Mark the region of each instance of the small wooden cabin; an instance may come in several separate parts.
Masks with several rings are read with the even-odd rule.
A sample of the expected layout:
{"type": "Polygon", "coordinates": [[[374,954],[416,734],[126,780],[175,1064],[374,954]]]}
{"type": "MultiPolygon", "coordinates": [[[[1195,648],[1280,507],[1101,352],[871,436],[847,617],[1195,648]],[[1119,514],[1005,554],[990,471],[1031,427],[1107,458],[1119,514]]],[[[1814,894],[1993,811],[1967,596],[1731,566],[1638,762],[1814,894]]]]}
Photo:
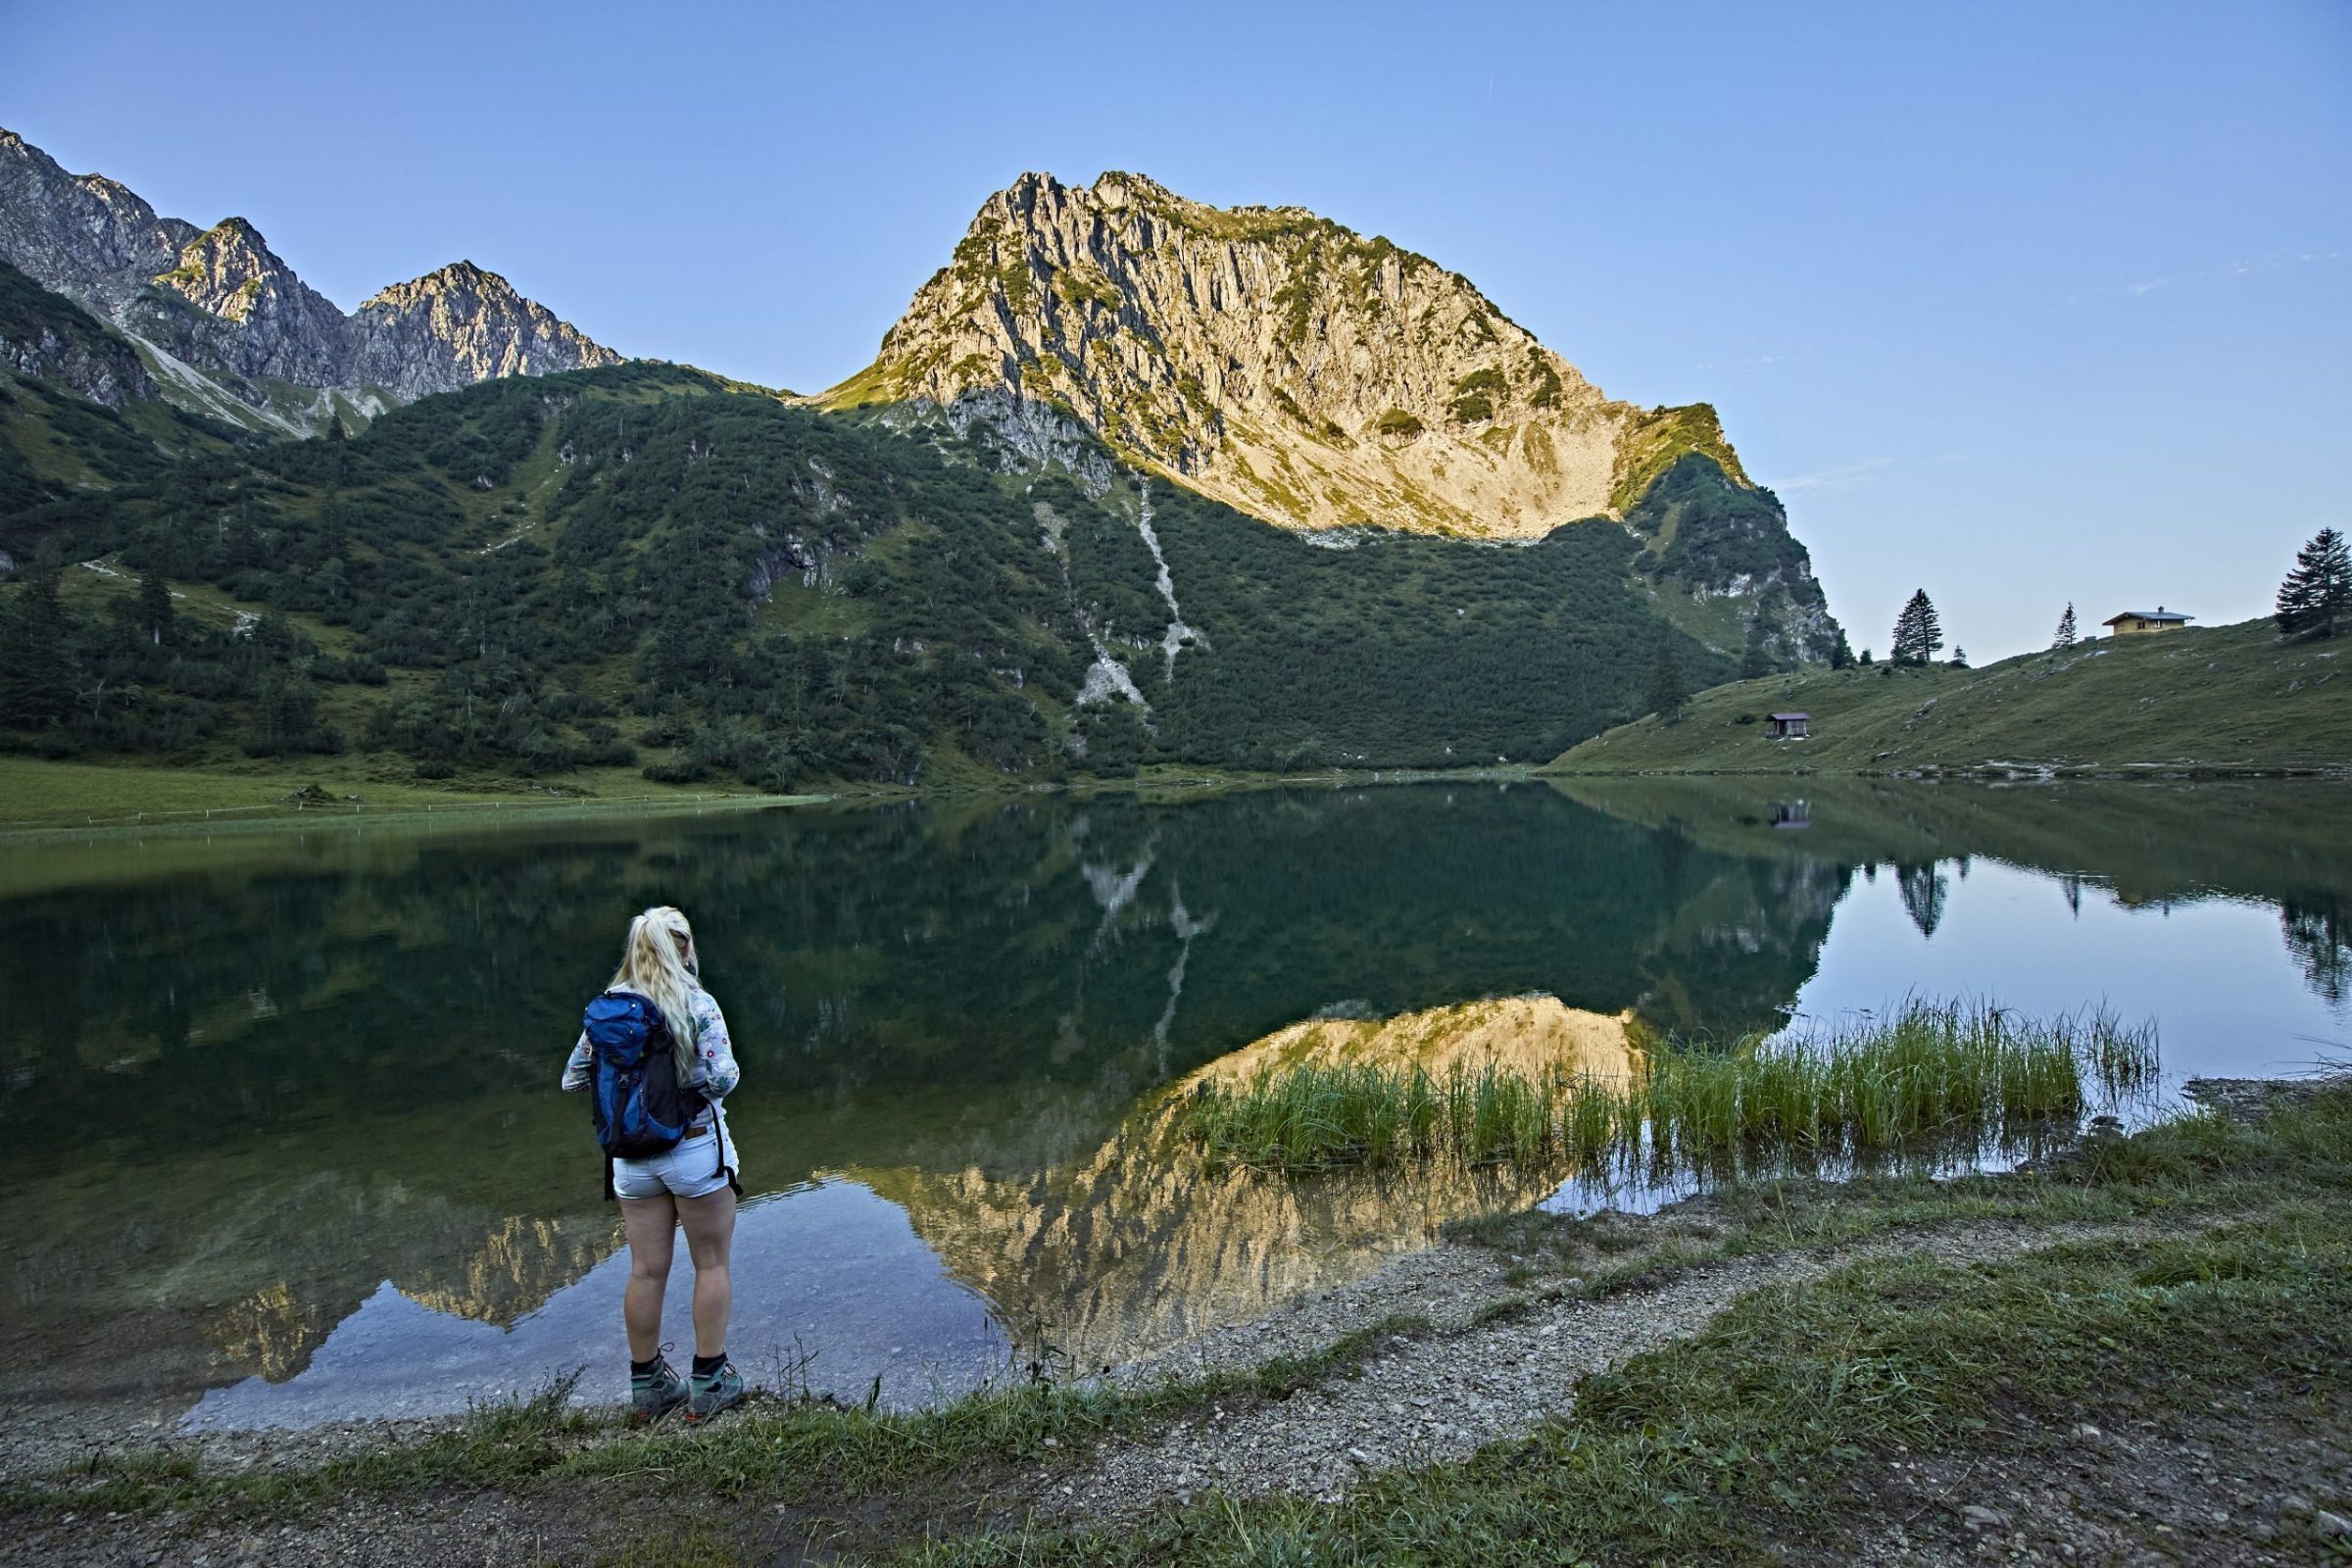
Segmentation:
{"type": "Polygon", "coordinates": [[[1774,739],[1802,739],[1808,737],[1809,715],[1803,712],[1777,712],[1768,715],[1768,737],[1774,739]]]}
{"type": "Polygon", "coordinates": [[[2126,612],[2110,617],[2104,623],[2116,636],[2161,632],[2182,628],[2193,616],[2169,611],[2161,605],[2153,612],[2126,612]]]}

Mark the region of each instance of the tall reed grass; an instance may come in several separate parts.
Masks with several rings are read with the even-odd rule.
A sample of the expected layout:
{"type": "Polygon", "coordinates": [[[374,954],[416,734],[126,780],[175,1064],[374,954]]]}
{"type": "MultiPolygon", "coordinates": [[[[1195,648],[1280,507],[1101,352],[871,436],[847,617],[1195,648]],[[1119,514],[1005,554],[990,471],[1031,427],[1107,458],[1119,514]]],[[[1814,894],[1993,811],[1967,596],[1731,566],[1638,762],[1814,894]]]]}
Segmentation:
{"type": "Polygon", "coordinates": [[[1712,1166],[1764,1153],[1864,1158],[1936,1141],[2012,1142],[2153,1084],[2158,1059],[2152,1026],[2127,1026],[2105,1010],[2035,1021],[1992,1005],[1912,1002],[1890,1017],[1821,1031],[1745,1039],[1726,1052],[1659,1046],[1628,1079],[1600,1079],[1563,1068],[1542,1075],[1495,1067],[1434,1074],[1418,1066],[1308,1062],[1264,1070],[1242,1083],[1201,1082],[1176,1108],[1177,1124],[1213,1162],[1288,1170],[1443,1158],[1465,1162],[1633,1166],[1642,1160],[1712,1166]]]}

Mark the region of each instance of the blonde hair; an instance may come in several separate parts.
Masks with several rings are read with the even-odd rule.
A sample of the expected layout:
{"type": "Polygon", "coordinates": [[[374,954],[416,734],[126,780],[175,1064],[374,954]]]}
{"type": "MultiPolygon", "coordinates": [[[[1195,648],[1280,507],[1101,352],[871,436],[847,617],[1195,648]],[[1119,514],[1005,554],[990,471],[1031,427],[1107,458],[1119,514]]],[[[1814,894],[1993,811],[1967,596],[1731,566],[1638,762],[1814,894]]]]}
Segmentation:
{"type": "Polygon", "coordinates": [[[621,962],[607,989],[630,991],[653,1001],[667,1025],[681,1084],[686,1083],[694,1057],[696,1029],[688,1001],[696,983],[685,957],[694,936],[686,916],[674,906],[655,906],[634,917],[629,924],[621,962]]]}

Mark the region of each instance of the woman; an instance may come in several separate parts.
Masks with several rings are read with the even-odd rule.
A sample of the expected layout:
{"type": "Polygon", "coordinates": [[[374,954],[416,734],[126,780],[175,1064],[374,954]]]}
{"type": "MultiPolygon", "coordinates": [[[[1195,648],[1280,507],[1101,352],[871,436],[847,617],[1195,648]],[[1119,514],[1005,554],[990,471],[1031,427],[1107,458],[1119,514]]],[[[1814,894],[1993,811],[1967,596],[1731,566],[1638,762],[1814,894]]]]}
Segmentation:
{"type": "MultiPolygon", "coordinates": [[[[735,1155],[719,1102],[738,1085],[740,1074],[719,1005],[701,986],[692,927],[677,907],[649,907],[630,922],[621,962],[607,991],[635,994],[652,1004],[665,1025],[679,1082],[706,1101],[672,1150],[649,1158],[614,1158],[611,1180],[623,1216],[631,1263],[622,1306],[631,1358],[632,1419],[651,1422],[682,1402],[690,1423],[708,1419],[743,1399],[746,1386],[728,1360],[724,1346],[731,1303],[730,1250],[736,1211],[735,1155]],[[690,1377],[682,1380],[662,1354],[661,1316],[676,1230],[683,1226],[695,1273],[693,1303],[695,1350],[690,1377]]],[[[595,1078],[594,1051],[584,1030],[568,1058],[562,1083],[565,1092],[587,1091],[595,1078]]]]}

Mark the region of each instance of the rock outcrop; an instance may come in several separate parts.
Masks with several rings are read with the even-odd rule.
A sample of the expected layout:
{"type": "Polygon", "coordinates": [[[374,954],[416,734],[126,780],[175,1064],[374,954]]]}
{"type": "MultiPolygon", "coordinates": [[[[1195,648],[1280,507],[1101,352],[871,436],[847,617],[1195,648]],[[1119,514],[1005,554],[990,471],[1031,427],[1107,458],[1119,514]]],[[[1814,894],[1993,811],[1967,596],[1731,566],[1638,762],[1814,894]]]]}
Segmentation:
{"type": "Polygon", "coordinates": [[[208,229],[163,216],[127,188],[101,175],[73,175],[15,132],[0,129],[0,257],[45,288],[81,304],[147,354],[157,372],[138,396],[160,390],[199,412],[289,433],[318,428],[342,412],[362,414],[503,374],[538,374],[619,363],[621,358],[515,291],[506,280],[466,261],[384,290],[349,317],[299,278],[246,220],[232,217],[208,229]]]}
{"type": "MultiPolygon", "coordinates": [[[[992,390],[1067,408],[1128,458],[1271,521],[1303,528],[1374,525],[1484,538],[1522,539],[1624,508],[1689,420],[1610,400],[1455,273],[1380,236],[1369,239],[1298,208],[1216,209],[1189,201],[1143,176],[1109,172],[1087,188],[1029,173],[985,203],[949,266],[924,285],[867,371],[827,396],[834,404],[920,399],[943,404],[992,390]]],[[[1708,449],[1742,483],[1737,460],[1717,433],[1708,449]]]]}
{"type": "Polygon", "coordinates": [[[149,314],[178,356],[195,364],[222,367],[244,377],[268,377],[311,388],[351,386],[348,323],[332,303],[301,281],[244,219],[231,217],[183,245],[173,268],[152,279],[155,285],[196,308],[149,314]]]}
{"type": "Polygon", "coordinates": [[[621,363],[621,356],[599,345],[538,304],[518,294],[505,277],[463,260],[417,279],[391,286],[365,302],[353,319],[354,370],[362,383],[385,388],[404,400],[459,388],[505,375],[536,375],[621,363]]]}
{"type": "Polygon", "coordinates": [[[68,299],[44,289],[18,270],[0,261],[0,369],[12,375],[48,381],[117,411],[137,400],[159,396],[157,386],[132,347],[68,299]]]}

